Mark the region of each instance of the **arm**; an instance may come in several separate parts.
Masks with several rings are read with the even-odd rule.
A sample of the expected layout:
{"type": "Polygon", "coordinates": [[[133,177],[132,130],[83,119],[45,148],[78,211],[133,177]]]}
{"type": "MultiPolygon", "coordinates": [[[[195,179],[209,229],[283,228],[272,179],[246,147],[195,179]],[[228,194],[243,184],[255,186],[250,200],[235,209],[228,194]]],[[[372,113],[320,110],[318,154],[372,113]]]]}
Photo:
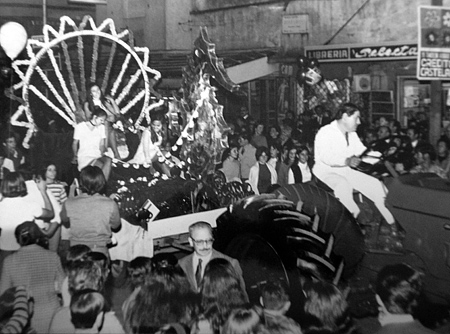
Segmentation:
{"type": "Polygon", "coordinates": [[[41,193],[42,196],[44,201],[44,207],[42,210],[42,214],[38,217],[35,218],[47,219],[49,220],[53,218],[54,218],[54,210],[46,190],[47,187],[46,182],[47,181],[41,180],[37,182],[37,184],[38,188],[41,193]]]}
{"type": "Polygon", "coordinates": [[[143,150],[145,158],[146,163],[151,163],[155,156],[157,151],[155,149],[154,145],[151,140],[151,134],[149,130],[145,129],[142,134],[141,141],[143,146],[143,150]]]}
{"type": "Polygon", "coordinates": [[[110,217],[110,222],[111,230],[116,233],[120,231],[121,227],[121,220],[118,206],[116,202],[112,200],[112,211],[110,217]]]}
{"type": "Polygon", "coordinates": [[[110,96],[108,96],[107,95],[106,100],[108,103],[108,108],[110,112],[116,115],[120,115],[120,110],[117,104],[114,99],[110,96]]]}
{"type": "Polygon", "coordinates": [[[67,202],[63,204],[60,214],[61,219],[61,223],[67,228],[70,228],[70,219],[67,214],[66,205],[67,202]]]}
{"type": "Polygon", "coordinates": [[[259,195],[258,186],[257,188],[258,182],[259,170],[258,166],[253,166],[250,170],[249,174],[249,178],[248,181],[252,188],[255,193],[255,194],[259,195]]]}
{"type": "Polygon", "coordinates": [[[75,139],[74,139],[72,144],[72,148],[74,156],[73,155],[72,163],[76,164],[77,162],[77,158],[79,146],[79,140],[75,139]]]}
{"type": "Polygon", "coordinates": [[[84,111],[86,119],[86,120],[90,120],[92,116],[92,113],[89,108],[89,104],[90,103],[86,102],[84,104],[84,111]]]}

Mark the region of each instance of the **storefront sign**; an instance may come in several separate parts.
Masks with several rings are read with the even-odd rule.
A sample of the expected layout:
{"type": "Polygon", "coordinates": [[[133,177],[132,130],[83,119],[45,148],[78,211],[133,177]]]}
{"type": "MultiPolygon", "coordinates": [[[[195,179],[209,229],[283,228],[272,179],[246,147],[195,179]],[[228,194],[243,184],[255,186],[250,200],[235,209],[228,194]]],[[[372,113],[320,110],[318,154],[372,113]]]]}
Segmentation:
{"type": "Polygon", "coordinates": [[[307,58],[315,58],[322,62],[336,62],[359,61],[364,60],[368,61],[383,60],[393,60],[416,59],[417,55],[417,44],[413,43],[397,44],[386,43],[379,45],[346,45],[305,47],[307,58]]]}
{"type": "Polygon", "coordinates": [[[417,78],[420,80],[446,80],[450,79],[450,8],[434,6],[419,6],[419,32],[419,53],[417,67],[417,78]]]}

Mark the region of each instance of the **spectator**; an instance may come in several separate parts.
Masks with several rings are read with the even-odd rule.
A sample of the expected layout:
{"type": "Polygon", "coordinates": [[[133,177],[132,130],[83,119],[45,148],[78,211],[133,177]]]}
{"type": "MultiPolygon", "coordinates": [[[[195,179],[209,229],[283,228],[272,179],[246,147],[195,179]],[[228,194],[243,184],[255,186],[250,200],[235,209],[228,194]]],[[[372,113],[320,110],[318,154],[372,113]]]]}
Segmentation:
{"type": "Polygon", "coordinates": [[[437,145],[437,160],[436,162],[439,167],[442,168],[447,178],[450,178],[450,142],[442,138],[438,140],[437,145]]]}
{"type": "Polygon", "coordinates": [[[262,334],[269,333],[264,327],[262,320],[258,313],[254,309],[250,308],[240,308],[232,311],[230,315],[224,325],[222,331],[221,329],[221,334],[262,334]]]}
{"type": "Polygon", "coordinates": [[[277,183],[277,172],[271,165],[267,164],[269,153],[267,147],[259,147],[256,151],[255,156],[257,161],[255,165],[250,169],[248,181],[256,195],[259,194],[267,193],[268,188],[272,185],[277,183]]]}
{"type": "Polygon", "coordinates": [[[298,152],[296,159],[289,169],[288,176],[288,184],[301,183],[308,182],[312,180],[312,175],[311,170],[308,164],[309,156],[309,149],[305,146],[301,146],[295,151],[298,152]]]}
{"type": "Polygon", "coordinates": [[[32,328],[30,326],[30,319],[33,314],[33,298],[29,296],[27,289],[23,286],[8,288],[0,297],[0,333],[11,334],[19,333],[26,334],[34,334],[37,332],[32,328]]]}
{"type": "Polygon", "coordinates": [[[64,276],[64,272],[59,258],[57,254],[46,249],[48,246],[48,238],[34,222],[24,222],[15,228],[15,236],[17,241],[20,246],[20,249],[6,258],[3,264],[0,282],[0,295],[9,288],[16,286],[26,286],[32,294],[34,299],[35,305],[34,313],[31,322],[31,326],[39,333],[48,333],[51,317],[60,305],[58,297],[64,276]]]}
{"type": "Polygon", "coordinates": [[[268,147],[268,145],[266,137],[263,135],[264,131],[264,124],[261,122],[257,122],[254,130],[254,134],[251,142],[253,146],[257,148],[262,147],[268,147]]]}
{"type": "Polygon", "coordinates": [[[339,334],[343,334],[356,333],[356,329],[350,316],[347,303],[343,295],[336,286],[326,282],[314,282],[306,283],[304,287],[304,291],[306,299],[304,306],[301,327],[304,334],[320,333],[339,334]]]}
{"type": "Polygon", "coordinates": [[[14,133],[12,132],[8,132],[4,138],[3,143],[4,148],[3,146],[4,153],[6,158],[13,162],[14,170],[11,171],[17,171],[21,165],[25,163],[25,159],[24,155],[21,151],[17,146],[18,136],[14,133]]]}
{"type": "Polygon", "coordinates": [[[289,184],[289,171],[291,166],[295,163],[297,154],[297,150],[295,147],[291,146],[292,147],[285,147],[284,150],[287,151],[286,157],[280,167],[277,180],[278,184],[282,187],[289,184]]]}
{"type": "Polygon", "coordinates": [[[222,156],[222,167],[220,170],[224,173],[227,182],[240,181],[240,169],[241,169],[239,160],[238,159],[239,155],[237,146],[229,146],[224,152],[222,156]]]}
{"type": "Polygon", "coordinates": [[[248,304],[248,298],[243,286],[243,282],[240,278],[241,276],[227,260],[222,258],[217,258],[210,261],[206,267],[200,291],[201,305],[203,312],[203,320],[197,322],[197,326],[202,325],[202,322],[207,322],[203,326],[211,328],[214,333],[219,332],[233,310],[237,308],[244,307],[248,304]]]}
{"type": "Polygon", "coordinates": [[[405,264],[386,265],[378,274],[376,285],[376,299],[379,305],[379,314],[378,319],[382,327],[375,334],[399,334],[403,333],[414,334],[431,334],[436,332],[426,329],[419,321],[413,319],[413,315],[418,303],[418,299],[422,291],[423,283],[421,274],[411,267],[405,264]]]}
{"type": "Polygon", "coordinates": [[[61,218],[66,227],[70,227],[70,245],[82,244],[86,244],[94,251],[102,252],[109,257],[107,245],[111,242],[112,231],[117,232],[121,228],[121,223],[118,206],[113,200],[105,196],[106,180],[100,168],[95,166],[87,166],[81,171],[80,178],[80,186],[82,194],[76,197],[68,199],[64,204],[61,213],[61,218]]]}
{"type": "Polygon", "coordinates": [[[433,146],[427,143],[419,144],[415,149],[415,157],[417,165],[410,170],[411,173],[433,173],[437,175],[442,178],[448,178],[445,172],[436,162],[436,153],[433,146]]]}
{"type": "Polygon", "coordinates": [[[212,260],[216,258],[223,258],[230,262],[239,278],[242,286],[245,291],[245,284],[242,277],[242,270],[237,260],[232,258],[213,249],[213,244],[214,240],[212,232],[212,228],[209,223],[200,221],[189,226],[189,242],[194,251],[193,253],[179,260],[179,265],[185,273],[194,292],[195,291],[199,291],[203,278],[207,264],[212,260]]]}
{"type": "Polygon", "coordinates": [[[28,193],[26,184],[22,174],[16,172],[12,172],[5,176],[0,188],[2,197],[0,201],[0,226],[1,230],[0,239],[0,267],[5,257],[21,247],[14,236],[15,230],[17,226],[26,221],[32,221],[36,218],[46,219],[50,219],[54,217],[53,209],[50,200],[46,191],[46,184],[44,180],[37,183],[37,187],[44,200],[44,207],[26,197],[28,193]]]}
{"type": "Polygon", "coordinates": [[[420,140],[420,135],[418,129],[414,127],[409,127],[407,130],[407,135],[410,139],[412,148],[415,149],[417,145],[421,143],[424,141],[420,140]]]}
{"type": "Polygon", "coordinates": [[[269,135],[267,139],[269,147],[272,143],[276,143],[279,144],[281,143],[280,139],[280,135],[281,131],[279,126],[277,125],[273,125],[269,127],[269,135]]]}
{"type": "Polygon", "coordinates": [[[299,324],[289,317],[285,316],[291,305],[290,299],[285,288],[279,280],[271,280],[264,285],[261,291],[260,302],[263,307],[263,316],[265,325],[269,330],[273,326],[277,327],[277,325],[282,324],[289,328],[291,333],[302,333],[299,324]]]}
{"type": "Polygon", "coordinates": [[[283,126],[281,128],[280,143],[283,147],[286,146],[292,146],[293,144],[291,137],[293,128],[291,124],[283,124],[283,126]]]}
{"type": "Polygon", "coordinates": [[[75,333],[99,333],[103,323],[105,312],[105,300],[102,294],[91,289],[86,289],[73,294],[70,306],[71,321],[75,328],[75,333]]]}
{"type": "Polygon", "coordinates": [[[240,147],[239,153],[239,157],[241,172],[241,177],[244,182],[249,178],[250,168],[256,163],[255,152],[256,154],[256,149],[250,142],[251,139],[249,133],[241,133],[238,140],[240,147]]]}
{"type": "Polygon", "coordinates": [[[280,169],[281,165],[281,146],[277,143],[272,141],[269,145],[270,154],[270,158],[267,163],[268,163],[268,165],[272,166],[274,170],[278,173],[280,169]]]}
{"type": "Polygon", "coordinates": [[[12,160],[8,159],[5,154],[1,149],[0,152],[0,182],[1,182],[6,174],[10,172],[14,172],[15,170],[12,160]]]}
{"type": "MultiPolygon", "coordinates": [[[[69,290],[71,296],[73,296],[77,293],[86,289],[91,289],[100,293],[104,290],[104,276],[100,265],[90,260],[86,259],[87,260],[75,262],[68,272],[69,290]]],[[[53,334],[70,334],[75,332],[75,328],[71,321],[70,307],[62,307],[56,312],[51,320],[50,328],[48,333],[53,334]]],[[[109,311],[109,305],[106,305],[102,329],[101,329],[100,333],[109,334],[120,334],[125,333],[119,321],[113,312],[109,311]]]]}

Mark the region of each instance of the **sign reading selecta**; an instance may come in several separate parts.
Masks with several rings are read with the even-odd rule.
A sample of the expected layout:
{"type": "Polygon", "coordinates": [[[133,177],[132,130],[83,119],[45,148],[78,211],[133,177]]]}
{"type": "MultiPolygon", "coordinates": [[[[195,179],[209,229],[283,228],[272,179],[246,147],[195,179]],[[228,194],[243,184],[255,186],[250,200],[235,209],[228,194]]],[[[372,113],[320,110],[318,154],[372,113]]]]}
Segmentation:
{"type": "Polygon", "coordinates": [[[376,45],[341,45],[313,46],[305,47],[307,57],[317,59],[321,62],[342,62],[366,60],[368,61],[385,60],[396,60],[417,59],[418,49],[417,43],[410,43],[399,44],[387,43],[376,45]]]}

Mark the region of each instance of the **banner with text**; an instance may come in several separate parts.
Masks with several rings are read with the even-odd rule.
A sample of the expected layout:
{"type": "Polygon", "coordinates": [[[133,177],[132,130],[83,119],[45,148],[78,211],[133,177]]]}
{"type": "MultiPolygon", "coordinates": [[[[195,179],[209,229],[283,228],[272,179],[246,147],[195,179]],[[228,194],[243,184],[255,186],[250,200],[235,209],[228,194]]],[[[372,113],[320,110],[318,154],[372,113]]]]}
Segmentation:
{"type": "Polygon", "coordinates": [[[450,7],[428,6],[419,6],[418,16],[419,15],[418,33],[419,35],[419,50],[417,60],[417,78],[420,80],[450,80],[450,7]]]}

